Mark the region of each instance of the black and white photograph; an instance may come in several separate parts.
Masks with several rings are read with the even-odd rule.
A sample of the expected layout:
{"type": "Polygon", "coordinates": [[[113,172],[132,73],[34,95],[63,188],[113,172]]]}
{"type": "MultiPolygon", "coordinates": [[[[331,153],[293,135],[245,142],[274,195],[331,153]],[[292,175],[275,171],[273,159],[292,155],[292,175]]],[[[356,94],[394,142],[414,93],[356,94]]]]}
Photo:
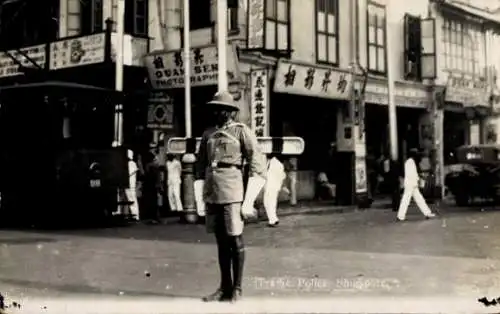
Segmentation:
{"type": "Polygon", "coordinates": [[[0,314],[300,313],[500,313],[500,187],[500,0],[0,0],[0,314]]]}

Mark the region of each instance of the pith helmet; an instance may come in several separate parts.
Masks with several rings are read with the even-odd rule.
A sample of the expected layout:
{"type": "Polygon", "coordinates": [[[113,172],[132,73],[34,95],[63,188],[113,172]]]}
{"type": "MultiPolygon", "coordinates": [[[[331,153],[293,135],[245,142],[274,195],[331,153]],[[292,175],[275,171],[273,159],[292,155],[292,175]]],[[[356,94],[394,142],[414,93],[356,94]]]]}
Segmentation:
{"type": "Polygon", "coordinates": [[[214,95],[213,99],[209,102],[208,101],[208,105],[217,106],[222,106],[232,110],[239,111],[239,106],[235,104],[234,100],[232,96],[229,92],[225,91],[221,91],[223,92],[218,92],[214,95]]]}

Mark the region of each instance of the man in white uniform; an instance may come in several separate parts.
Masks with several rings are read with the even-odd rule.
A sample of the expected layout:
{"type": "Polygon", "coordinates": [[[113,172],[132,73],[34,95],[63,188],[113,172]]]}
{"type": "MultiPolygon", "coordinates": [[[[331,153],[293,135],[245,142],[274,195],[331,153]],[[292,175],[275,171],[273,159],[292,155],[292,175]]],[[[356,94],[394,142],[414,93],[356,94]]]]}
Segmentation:
{"type": "Polygon", "coordinates": [[[167,157],[166,168],[167,166],[167,192],[168,200],[170,207],[173,212],[182,212],[183,208],[181,198],[181,164],[179,160],[174,156],[169,154],[167,157]]]}
{"type": "Polygon", "coordinates": [[[422,195],[419,189],[419,184],[420,178],[418,173],[416,164],[416,160],[418,156],[418,150],[412,148],[409,153],[409,157],[406,161],[404,167],[404,190],[399,207],[397,217],[399,221],[405,220],[406,215],[410,201],[413,198],[418,207],[423,214],[427,218],[435,217],[435,215],[430,209],[422,195]]]}
{"type": "Polygon", "coordinates": [[[267,215],[269,227],[275,227],[279,224],[279,220],[277,216],[277,206],[279,193],[281,189],[286,176],[285,170],[283,165],[280,161],[276,156],[271,156],[271,158],[268,162],[268,166],[266,178],[266,182],[264,190],[263,201],[264,207],[267,215]]]}
{"type": "Polygon", "coordinates": [[[132,220],[139,220],[139,212],[137,194],[137,176],[138,168],[133,158],[133,152],[130,150],[127,151],[129,162],[128,160],[129,180],[129,187],[125,190],[127,199],[131,203],[129,207],[130,213],[132,220]]]}

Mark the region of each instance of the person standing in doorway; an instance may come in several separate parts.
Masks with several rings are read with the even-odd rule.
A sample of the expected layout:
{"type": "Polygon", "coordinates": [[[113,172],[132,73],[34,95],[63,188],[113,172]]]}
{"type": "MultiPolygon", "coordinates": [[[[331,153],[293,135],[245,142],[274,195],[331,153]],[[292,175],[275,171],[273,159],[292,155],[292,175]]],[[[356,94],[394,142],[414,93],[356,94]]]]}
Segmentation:
{"type": "Polygon", "coordinates": [[[204,302],[219,301],[236,301],[241,298],[245,251],[243,240],[244,219],[255,217],[256,213],[254,206],[255,200],[265,184],[266,166],[265,157],[260,151],[256,136],[245,124],[235,122],[239,107],[228,92],[218,92],[208,104],[214,113],[215,126],[206,130],[203,135],[200,145],[198,161],[196,165],[196,181],[194,185],[198,188],[203,187],[203,196],[206,206],[206,223],[207,231],[215,234],[218,251],[218,258],[221,278],[219,288],[213,293],[203,298],[204,302]],[[243,165],[246,160],[249,166],[248,182],[245,191],[243,175],[243,165]]]}
{"type": "Polygon", "coordinates": [[[139,211],[137,193],[137,179],[138,167],[134,160],[134,155],[132,150],[127,151],[128,156],[128,160],[129,182],[129,187],[125,191],[128,202],[130,202],[129,208],[130,212],[130,219],[134,221],[139,221],[139,211]]]}
{"type": "Polygon", "coordinates": [[[145,210],[147,216],[145,217],[148,222],[154,224],[160,223],[160,216],[158,204],[158,191],[161,187],[161,179],[159,171],[159,166],[155,153],[151,151],[147,153],[144,161],[145,163],[144,171],[145,171],[143,183],[143,191],[142,193],[145,210]]]}
{"type": "Polygon", "coordinates": [[[266,183],[264,189],[263,202],[266,213],[268,220],[268,227],[275,227],[279,224],[279,220],[277,216],[277,208],[279,193],[282,188],[286,175],[284,166],[281,162],[276,155],[272,155],[268,162],[268,167],[266,179],[266,183]]]}
{"type": "Polygon", "coordinates": [[[167,160],[166,164],[167,172],[167,192],[168,200],[170,207],[171,211],[176,212],[182,212],[183,208],[181,198],[181,164],[179,160],[175,156],[171,154],[167,154],[167,160]]]}
{"type": "Polygon", "coordinates": [[[408,155],[408,159],[406,161],[404,165],[404,190],[399,207],[397,215],[397,219],[400,221],[404,221],[406,217],[407,210],[411,200],[413,198],[418,207],[423,214],[427,218],[435,217],[422,195],[419,188],[420,179],[416,165],[419,153],[417,149],[411,149],[408,155]]]}

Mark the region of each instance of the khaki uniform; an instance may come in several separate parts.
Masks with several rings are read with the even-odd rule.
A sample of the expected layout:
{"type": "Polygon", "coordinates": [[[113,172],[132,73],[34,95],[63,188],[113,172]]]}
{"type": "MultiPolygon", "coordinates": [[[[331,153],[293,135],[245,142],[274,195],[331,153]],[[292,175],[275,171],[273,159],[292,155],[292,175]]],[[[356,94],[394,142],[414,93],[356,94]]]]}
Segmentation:
{"type": "Polygon", "coordinates": [[[206,217],[207,230],[212,233],[216,225],[224,222],[228,234],[235,236],[242,233],[244,224],[241,214],[241,207],[244,197],[243,165],[245,161],[249,164],[249,176],[260,176],[265,178],[266,170],[266,162],[265,157],[260,151],[256,137],[245,124],[232,122],[221,128],[212,128],[205,131],[202,137],[196,171],[196,180],[205,180],[203,195],[203,200],[207,204],[206,217]]]}

